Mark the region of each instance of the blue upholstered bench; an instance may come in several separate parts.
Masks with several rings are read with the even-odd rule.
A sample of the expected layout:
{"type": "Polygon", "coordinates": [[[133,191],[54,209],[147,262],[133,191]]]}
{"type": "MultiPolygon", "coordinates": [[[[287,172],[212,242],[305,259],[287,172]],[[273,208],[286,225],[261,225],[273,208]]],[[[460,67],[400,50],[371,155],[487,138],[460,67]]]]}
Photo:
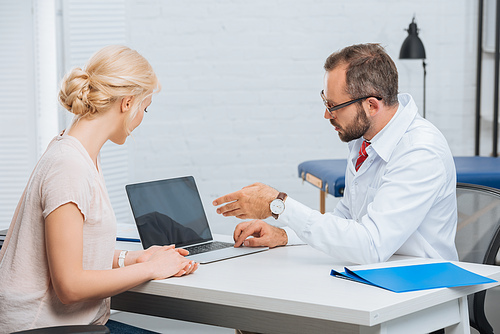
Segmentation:
{"type": "MultiPolygon", "coordinates": [[[[347,164],[346,159],[328,159],[324,160],[316,160],[306,161],[298,165],[299,177],[312,184],[320,189],[320,212],[325,213],[325,199],[327,194],[331,194],[336,197],[342,197],[345,184],[345,172],[347,164]]],[[[490,157],[482,157],[475,156],[471,157],[454,157],[457,173],[457,182],[474,184],[488,186],[494,188],[500,189],[500,158],[490,157]]]]}

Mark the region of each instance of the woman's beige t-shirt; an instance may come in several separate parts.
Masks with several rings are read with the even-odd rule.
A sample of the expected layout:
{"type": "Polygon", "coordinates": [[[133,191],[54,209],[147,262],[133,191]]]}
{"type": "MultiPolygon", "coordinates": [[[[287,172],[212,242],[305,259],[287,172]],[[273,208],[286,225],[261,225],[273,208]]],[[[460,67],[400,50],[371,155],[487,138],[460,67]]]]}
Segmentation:
{"type": "Polygon", "coordinates": [[[97,170],[86,150],[76,138],[62,134],[54,138],[41,158],[31,176],[24,194],[19,203],[17,211],[12,220],[6,240],[0,252],[0,326],[2,333],[48,326],[76,324],[104,324],[109,317],[110,298],[65,305],[58,299],[51,282],[46,252],[44,220],[54,210],[64,204],[71,202],[76,204],[84,216],[83,235],[83,270],[104,270],[112,268],[116,234],[116,221],[105,186],[102,172],[97,170]]]}

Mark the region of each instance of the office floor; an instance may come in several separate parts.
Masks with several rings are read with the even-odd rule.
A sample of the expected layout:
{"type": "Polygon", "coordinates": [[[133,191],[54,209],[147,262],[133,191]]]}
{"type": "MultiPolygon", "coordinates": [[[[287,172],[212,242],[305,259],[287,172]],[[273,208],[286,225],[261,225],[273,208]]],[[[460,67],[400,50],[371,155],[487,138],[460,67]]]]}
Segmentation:
{"type": "MultiPolygon", "coordinates": [[[[500,333],[500,311],[498,307],[498,304],[500,300],[500,287],[498,287],[488,290],[486,295],[485,308],[486,316],[488,320],[493,328],[494,333],[500,333]]],[[[475,334],[480,333],[471,327],[471,329],[471,334],[475,334]]]]}
{"type": "Polygon", "coordinates": [[[182,334],[197,334],[201,333],[208,334],[233,334],[236,332],[232,329],[230,329],[187,322],[143,315],[124,312],[116,312],[111,315],[111,319],[146,329],[160,333],[173,334],[171,333],[182,334]]]}
{"type": "MultiPolygon", "coordinates": [[[[233,334],[235,330],[224,328],[198,324],[162,318],[146,316],[123,312],[115,312],[111,315],[111,319],[140,327],[161,333],[192,334],[196,334],[200,333],[209,334],[233,334]]],[[[486,314],[493,328],[495,333],[500,332],[500,313],[497,305],[500,298],[500,287],[496,287],[488,291],[486,301],[486,314]]],[[[471,334],[478,334],[478,332],[471,327],[471,334]]]]}

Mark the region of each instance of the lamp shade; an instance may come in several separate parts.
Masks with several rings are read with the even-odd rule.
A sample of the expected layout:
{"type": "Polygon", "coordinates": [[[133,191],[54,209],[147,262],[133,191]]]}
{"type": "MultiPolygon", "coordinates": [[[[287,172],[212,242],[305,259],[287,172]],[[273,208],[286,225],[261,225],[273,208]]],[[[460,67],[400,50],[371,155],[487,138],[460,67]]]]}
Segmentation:
{"type": "Polygon", "coordinates": [[[413,18],[412,23],[411,22],[407,31],[409,35],[407,37],[404,41],[401,48],[399,58],[402,59],[426,59],[426,55],[424,46],[421,40],[418,36],[418,30],[417,25],[415,22],[415,18],[413,18]]]}

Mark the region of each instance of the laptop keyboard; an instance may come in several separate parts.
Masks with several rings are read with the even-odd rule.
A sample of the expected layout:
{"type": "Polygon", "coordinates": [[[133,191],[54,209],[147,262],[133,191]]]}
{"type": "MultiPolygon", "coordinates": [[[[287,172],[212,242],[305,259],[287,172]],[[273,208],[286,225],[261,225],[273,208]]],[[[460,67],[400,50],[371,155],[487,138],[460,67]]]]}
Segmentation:
{"type": "Polygon", "coordinates": [[[232,247],[235,245],[233,243],[229,243],[216,241],[210,243],[193,246],[183,248],[189,251],[189,255],[193,255],[206,252],[209,251],[232,247]]]}

